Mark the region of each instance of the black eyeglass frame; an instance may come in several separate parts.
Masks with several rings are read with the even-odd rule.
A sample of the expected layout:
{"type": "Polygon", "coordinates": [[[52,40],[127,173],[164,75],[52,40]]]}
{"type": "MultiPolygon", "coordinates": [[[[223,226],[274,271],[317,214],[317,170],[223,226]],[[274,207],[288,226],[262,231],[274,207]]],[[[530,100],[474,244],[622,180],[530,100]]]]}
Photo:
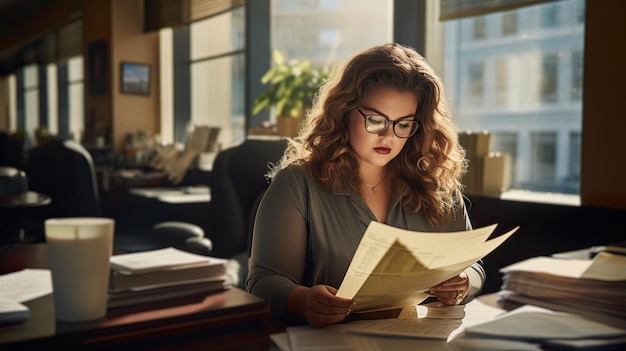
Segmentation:
{"type": "Polygon", "coordinates": [[[406,118],[395,121],[389,120],[387,117],[380,114],[370,114],[366,115],[359,107],[355,109],[361,114],[364,119],[364,127],[367,132],[371,134],[380,134],[385,132],[388,128],[391,123],[392,127],[392,130],[395,136],[399,138],[405,139],[409,138],[414,135],[417,131],[420,125],[417,121],[413,120],[409,120],[406,118]],[[382,130],[378,132],[372,132],[367,128],[368,122],[370,117],[382,117],[386,122],[386,124],[382,130]],[[409,135],[407,136],[399,136],[395,129],[396,125],[402,122],[412,122],[413,126],[409,135]]]}

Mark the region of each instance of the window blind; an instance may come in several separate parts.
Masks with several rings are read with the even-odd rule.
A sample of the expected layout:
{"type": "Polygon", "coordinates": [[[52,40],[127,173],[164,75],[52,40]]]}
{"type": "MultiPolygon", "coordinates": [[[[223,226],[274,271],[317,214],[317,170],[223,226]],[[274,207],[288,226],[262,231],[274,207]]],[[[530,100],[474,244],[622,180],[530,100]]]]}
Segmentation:
{"type": "Polygon", "coordinates": [[[491,13],[511,10],[527,6],[553,1],[556,0],[440,0],[440,21],[483,15],[491,13]]]}

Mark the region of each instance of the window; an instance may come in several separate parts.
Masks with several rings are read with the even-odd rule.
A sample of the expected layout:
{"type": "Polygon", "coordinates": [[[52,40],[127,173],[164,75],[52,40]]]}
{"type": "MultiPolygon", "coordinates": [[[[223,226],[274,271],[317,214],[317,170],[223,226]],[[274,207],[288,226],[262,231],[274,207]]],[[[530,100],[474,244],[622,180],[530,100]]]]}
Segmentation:
{"type": "Polygon", "coordinates": [[[558,94],[557,90],[558,74],[558,59],[557,55],[553,54],[548,54],[543,56],[540,75],[539,74],[541,100],[542,102],[551,103],[557,101],[558,94]]]}
{"type": "Polygon", "coordinates": [[[516,34],[517,32],[517,13],[515,12],[509,12],[502,15],[502,33],[504,36],[509,35],[516,34]]]}
{"type": "Polygon", "coordinates": [[[279,49],[286,53],[288,59],[303,59],[310,60],[314,65],[321,66],[337,64],[366,48],[387,43],[392,41],[392,0],[367,0],[355,2],[334,0],[317,1],[271,0],[271,41],[272,49],[279,49]]]}
{"type": "MultiPolygon", "coordinates": [[[[564,0],[522,7],[511,11],[468,16],[442,21],[444,48],[439,69],[456,114],[456,120],[461,130],[487,130],[492,134],[490,150],[511,154],[512,164],[511,189],[573,194],[579,194],[580,156],[580,136],[582,128],[582,96],[584,41],[584,0],[564,0]],[[503,33],[517,34],[504,37],[489,35],[487,28],[498,28],[501,24],[503,33]]],[[[438,37],[429,33],[429,37],[438,37]]]]}
{"type": "Polygon", "coordinates": [[[469,63],[467,71],[468,73],[467,82],[468,80],[468,90],[466,95],[468,100],[468,105],[474,107],[482,106],[483,102],[484,90],[484,67],[482,62],[475,63],[469,63]]]}
{"type": "Polygon", "coordinates": [[[70,134],[74,139],[79,141],[82,140],[82,135],[84,131],[84,94],[83,71],[83,60],[82,56],[71,58],[68,62],[68,76],[67,85],[69,102],[68,100],[68,117],[70,134]]]}
{"type": "Polygon", "coordinates": [[[244,111],[245,71],[244,50],[245,46],[244,25],[244,6],[239,6],[227,12],[190,24],[191,48],[191,117],[190,122],[195,125],[217,126],[221,128],[217,141],[225,148],[242,142],[245,138],[245,115],[244,111]]]}
{"type": "Polygon", "coordinates": [[[546,183],[549,183],[555,180],[556,172],[555,168],[556,164],[556,133],[552,132],[533,132],[531,135],[532,159],[531,176],[530,181],[532,186],[539,189],[546,183]]]}
{"type": "Polygon", "coordinates": [[[473,19],[473,30],[472,32],[474,41],[475,40],[480,40],[486,38],[486,22],[485,18],[481,17],[480,17],[473,19]]]}
{"type": "Polygon", "coordinates": [[[22,71],[23,77],[23,89],[22,93],[24,117],[22,129],[26,132],[29,138],[34,138],[35,132],[39,125],[39,89],[38,66],[34,64],[23,67],[22,71]]]}
{"type": "Polygon", "coordinates": [[[580,179],[581,159],[581,132],[571,132],[569,137],[570,141],[569,154],[569,170],[567,178],[564,180],[572,186],[574,186],[578,183],[580,179]]]}
{"type": "Polygon", "coordinates": [[[557,5],[548,4],[550,5],[544,5],[544,7],[541,11],[541,26],[544,28],[553,28],[558,26],[558,21],[559,9],[557,5]]]}
{"type": "Polygon", "coordinates": [[[497,58],[495,64],[495,104],[498,106],[506,106],[508,103],[509,83],[508,82],[508,61],[504,58],[497,58]]]}
{"type": "Polygon", "coordinates": [[[576,51],[572,53],[571,60],[571,97],[572,101],[579,101],[582,99],[583,81],[583,53],[580,51],[576,51]]]}
{"type": "MultiPolygon", "coordinates": [[[[320,68],[339,64],[358,52],[370,47],[387,43],[393,40],[392,30],[393,6],[393,0],[365,0],[356,2],[352,1],[330,0],[319,1],[295,0],[272,0],[270,4],[271,41],[271,50],[281,50],[289,60],[309,60],[313,66],[320,68]]],[[[270,125],[275,122],[276,117],[272,113],[269,118],[270,125]]]]}

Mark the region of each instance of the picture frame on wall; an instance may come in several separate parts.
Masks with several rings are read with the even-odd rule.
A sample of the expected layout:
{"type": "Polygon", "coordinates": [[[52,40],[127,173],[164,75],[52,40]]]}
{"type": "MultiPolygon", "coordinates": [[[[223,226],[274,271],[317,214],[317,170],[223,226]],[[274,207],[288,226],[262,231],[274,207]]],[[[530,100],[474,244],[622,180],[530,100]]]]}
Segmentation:
{"type": "Polygon", "coordinates": [[[150,64],[130,62],[122,62],[120,67],[121,77],[121,92],[127,94],[132,94],[150,96],[151,76],[150,64]]]}

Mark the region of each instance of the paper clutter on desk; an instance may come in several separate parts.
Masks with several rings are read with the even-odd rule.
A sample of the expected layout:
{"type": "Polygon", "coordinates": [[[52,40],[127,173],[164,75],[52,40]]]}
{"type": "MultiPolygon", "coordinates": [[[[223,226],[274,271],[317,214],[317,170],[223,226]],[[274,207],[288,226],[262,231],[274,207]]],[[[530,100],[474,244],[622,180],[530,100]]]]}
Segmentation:
{"type": "Polygon", "coordinates": [[[26,306],[16,301],[0,297],[0,324],[5,324],[22,322],[28,319],[30,315],[29,308],[26,306]]]}

